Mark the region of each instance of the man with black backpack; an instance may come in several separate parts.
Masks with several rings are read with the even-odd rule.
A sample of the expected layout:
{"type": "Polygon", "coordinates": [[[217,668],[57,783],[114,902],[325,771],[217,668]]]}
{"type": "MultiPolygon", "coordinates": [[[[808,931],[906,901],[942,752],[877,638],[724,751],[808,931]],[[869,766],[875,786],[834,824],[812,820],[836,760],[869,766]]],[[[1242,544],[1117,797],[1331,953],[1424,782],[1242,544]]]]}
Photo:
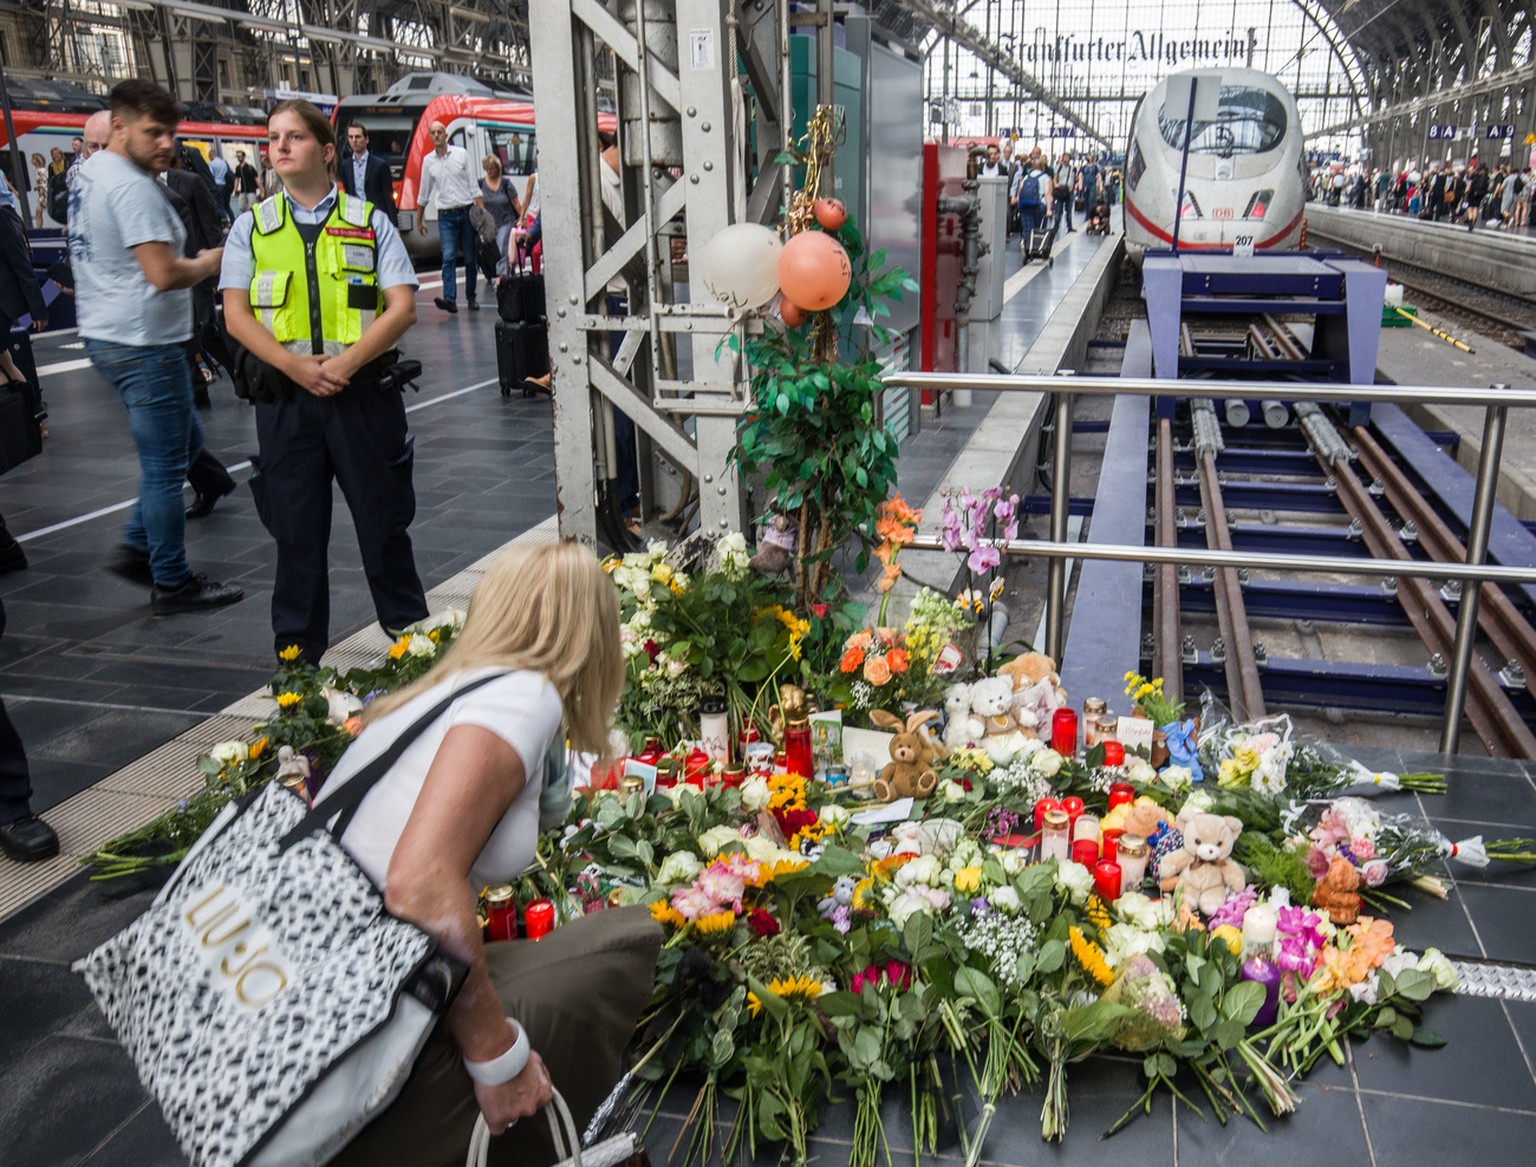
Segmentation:
{"type": "Polygon", "coordinates": [[[1011,199],[1012,205],[1017,208],[1021,223],[1021,234],[1043,229],[1048,211],[1048,199],[1049,175],[1031,158],[1020,168],[1014,183],[1011,199]]]}

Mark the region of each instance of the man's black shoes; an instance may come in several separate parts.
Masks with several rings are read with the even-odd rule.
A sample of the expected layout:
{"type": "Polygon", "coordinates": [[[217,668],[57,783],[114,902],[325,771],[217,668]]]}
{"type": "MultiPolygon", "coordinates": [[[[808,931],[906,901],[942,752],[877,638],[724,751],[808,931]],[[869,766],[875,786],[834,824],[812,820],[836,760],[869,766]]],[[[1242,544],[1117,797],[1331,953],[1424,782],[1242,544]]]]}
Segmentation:
{"type": "Polygon", "coordinates": [[[121,544],[106,565],[108,571],[131,583],[140,584],[151,584],[153,580],[147,552],[142,552],[121,544]]]}
{"type": "Polygon", "coordinates": [[[232,481],[227,490],[215,493],[196,492],[193,502],[186,508],[186,519],[197,519],[205,517],[211,514],[219,500],[236,489],[236,484],[232,481]]]}
{"type": "Polygon", "coordinates": [[[458,310],[456,302],[442,297],[436,297],[433,302],[437,308],[450,314],[457,314],[458,310]]]}
{"type": "Polygon", "coordinates": [[[28,562],[22,546],[12,537],[5,546],[0,548],[0,575],[22,570],[27,568],[28,562]]]}
{"type": "Polygon", "coordinates": [[[203,573],[192,574],[181,586],[174,588],[164,588],[157,584],[152,587],[151,604],[153,613],[158,616],[205,610],[229,605],[243,599],[243,589],[238,585],[210,581],[203,573]]]}
{"type": "Polygon", "coordinates": [[[28,816],[0,826],[0,850],[10,859],[24,863],[42,861],[57,855],[59,851],[59,839],[54,830],[38,816],[28,816]]]}

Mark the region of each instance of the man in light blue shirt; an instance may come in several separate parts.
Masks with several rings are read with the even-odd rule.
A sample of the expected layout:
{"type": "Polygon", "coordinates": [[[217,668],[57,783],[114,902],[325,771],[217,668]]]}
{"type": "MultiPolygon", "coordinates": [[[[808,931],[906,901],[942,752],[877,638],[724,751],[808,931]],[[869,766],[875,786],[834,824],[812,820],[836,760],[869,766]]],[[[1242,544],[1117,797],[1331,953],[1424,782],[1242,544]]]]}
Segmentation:
{"type": "Polygon", "coordinates": [[[184,344],[192,332],[191,287],[218,271],[223,249],[213,248],[184,259],[185,229],[154,176],[170,168],[181,109],[168,91],[147,82],[130,79],[111,91],[111,143],[86,161],[69,196],[69,246],[75,276],[78,329],[93,365],[119,392],[127,411],[141,466],[140,497],[123,532],[120,560],[113,569],[126,578],[152,583],[151,606],[156,616],[199,610],[238,602],[244,590],[193,573],[186,557],[182,487],[189,464],[203,446],[184,344]]]}
{"type": "Polygon", "coordinates": [[[217,189],[215,201],[220,220],[227,225],[232,218],[229,202],[230,194],[230,167],[220,152],[214,151],[209,160],[209,170],[217,189]]]}

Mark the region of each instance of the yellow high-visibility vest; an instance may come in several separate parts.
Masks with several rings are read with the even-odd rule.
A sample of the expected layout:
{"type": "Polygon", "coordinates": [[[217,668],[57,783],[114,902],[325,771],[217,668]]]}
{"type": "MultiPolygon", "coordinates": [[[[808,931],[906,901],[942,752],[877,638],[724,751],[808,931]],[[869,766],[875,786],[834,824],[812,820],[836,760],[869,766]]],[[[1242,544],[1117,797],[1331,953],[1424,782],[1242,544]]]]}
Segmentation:
{"type": "Polygon", "coordinates": [[[277,194],[254,207],[254,228],[250,237],[255,269],[249,291],[252,312],[282,346],[296,353],[338,355],[358,340],[383,306],[377,279],[377,242],[370,224],[373,204],[338,190],[335,206],[310,246],[291,216],[286,195],[277,194]]]}

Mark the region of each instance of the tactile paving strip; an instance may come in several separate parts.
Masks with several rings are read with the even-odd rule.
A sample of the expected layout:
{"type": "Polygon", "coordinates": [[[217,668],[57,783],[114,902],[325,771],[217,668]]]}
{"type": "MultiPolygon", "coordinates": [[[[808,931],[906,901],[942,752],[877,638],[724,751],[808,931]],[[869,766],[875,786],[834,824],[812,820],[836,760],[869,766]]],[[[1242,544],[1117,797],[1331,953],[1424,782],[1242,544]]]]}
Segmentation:
{"type": "Polygon", "coordinates": [[[1457,992],[1463,995],[1536,1003],[1536,966],[1504,964],[1463,959],[1451,959],[1450,963],[1461,980],[1457,992]]]}

